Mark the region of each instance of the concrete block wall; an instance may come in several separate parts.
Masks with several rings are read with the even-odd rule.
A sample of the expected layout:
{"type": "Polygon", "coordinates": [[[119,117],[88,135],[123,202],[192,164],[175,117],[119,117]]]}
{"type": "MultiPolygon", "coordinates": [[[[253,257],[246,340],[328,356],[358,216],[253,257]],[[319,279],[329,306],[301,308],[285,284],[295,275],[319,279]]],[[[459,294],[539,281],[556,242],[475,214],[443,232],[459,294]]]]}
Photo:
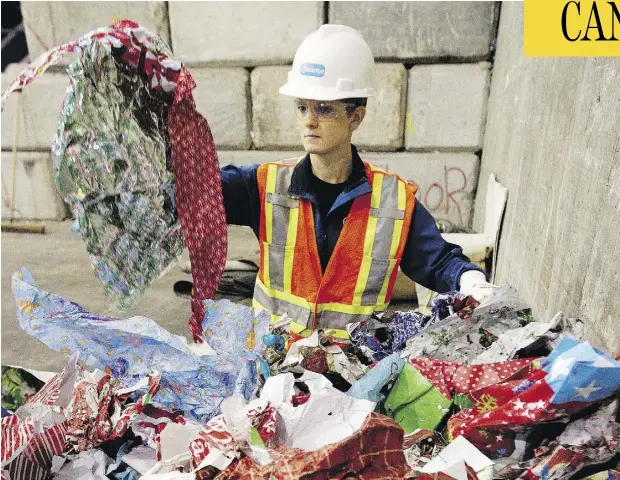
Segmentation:
{"type": "MultiPolygon", "coordinates": [[[[60,73],[47,73],[21,92],[12,94],[7,100],[2,116],[1,142],[2,150],[12,150],[14,141],[16,141],[18,149],[24,151],[43,151],[50,150],[56,131],[61,108],[69,82],[67,75],[60,73]],[[17,136],[15,130],[16,124],[18,129],[17,136]]],[[[2,73],[2,91],[19,75],[25,64],[12,64],[2,73]]]]}
{"type": "MultiPolygon", "coordinates": [[[[370,99],[365,120],[352,139],[366,158],[419,184],[418,198],[439,218],[447,218],[464,227],[470,226],[477,182],[478,160],[484,137],[488,84],[499,8],[495,2],[159,2],[23,2],[22,7],[31,59],[49,48],[119,19],[129,18],[145,25],[168,41],[176,57],[185,63],[196,80],[195,98],[198,110],[208,119],[223,165],[230,152],[246,152],[239,157],[278,160],[285,151],[301,151],[301,140],[296,127],[292,99],[279,94],[299,43],[323,23],[343,23],[361,30],[377,60],[377,96],[370,99]]],[[[20,150],[49,151],[67,81],[59,71],[47,73],[24,91],[19,114],[23,116],[18,144],[20,150]]],[[[12,149],[13,132],[4,126],[14,124],[15,107],[10,105],[3,114],[2,150],[12,149]]],[[[15,68],[3,73],[3,87],[17,75],[15,68]]]]}
{"type": "Polygon", "coordinates": [[[2,218],[11,218],[11,213],[14,220],[51,220],[62,218],[66,213],[64,203],[56,190],[52,175],[52,163],[51,154],[47,152],[17,152],[14,162],[13,152],[2,151],[1,158],[2,182],[2,203],[1,212],[2,218]],[[15,181],[14,208],[12,212],[11,205],[13,186],[13,179],[14,165],[15,164],[15,181]]]}
{"type": "MultiPolygon", "coordinates": [[[[510,192],[502,229],[495,283],[510,281],[533,308],[536,317],[546,322],[561,309],[567,316],[580,318],[585,322],[587,339],[614,355],[620,354],[620,296],[617,291],[620,280],[620,138],[619,134],[620,116],[620,59],[612,57],[524,57],[523,52],[523,3],[505,2],[502,9],[483,149],[480,179],[486,178],[493,171],[510,192]]],[[[474,227],[482,228],[487,183],[481,181],[476,200],[474,227]]]]}

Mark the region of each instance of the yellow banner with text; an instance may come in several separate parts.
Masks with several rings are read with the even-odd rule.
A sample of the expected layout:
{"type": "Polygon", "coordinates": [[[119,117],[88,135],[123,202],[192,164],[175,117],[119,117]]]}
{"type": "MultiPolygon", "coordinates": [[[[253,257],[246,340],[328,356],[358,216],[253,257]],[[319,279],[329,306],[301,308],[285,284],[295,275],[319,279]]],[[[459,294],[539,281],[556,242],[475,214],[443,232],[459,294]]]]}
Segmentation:
{"type": "Polygon", "coordinates": [[[524,0],[524,56],[620,56],[620,1],[574,0],[524,0]]]}

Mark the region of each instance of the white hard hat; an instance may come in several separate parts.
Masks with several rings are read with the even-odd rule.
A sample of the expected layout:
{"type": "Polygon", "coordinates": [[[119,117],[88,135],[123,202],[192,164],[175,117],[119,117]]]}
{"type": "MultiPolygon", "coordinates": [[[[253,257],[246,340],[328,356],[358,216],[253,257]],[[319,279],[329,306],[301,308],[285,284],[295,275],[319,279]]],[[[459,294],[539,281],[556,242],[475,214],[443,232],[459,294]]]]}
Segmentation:
{"type": "Polygon", "coordinates": [[[292,97],[326,101],[350,98],[363,98],[375,96],[374,79],[375,72],[373,55],[369,47],[359,32],[353,28],[343,25],[325,24],[303,40],[295,55],[292,68],[288,74],[288,82],[279,89],[280,93],[292,97]]]}

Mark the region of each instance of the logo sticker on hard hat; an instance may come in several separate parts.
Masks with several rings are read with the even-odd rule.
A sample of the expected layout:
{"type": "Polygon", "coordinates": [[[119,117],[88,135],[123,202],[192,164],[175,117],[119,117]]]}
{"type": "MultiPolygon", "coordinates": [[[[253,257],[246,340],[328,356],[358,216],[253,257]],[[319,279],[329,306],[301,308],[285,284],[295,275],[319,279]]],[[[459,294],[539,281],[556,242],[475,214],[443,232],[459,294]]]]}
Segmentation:
{"type": "Polygon", "coordinates": [[[319,77],[323,77],[325,73],[325,66],[320,64],[309,63],[305,63],[301,65],[301,75],[319,77]]]}

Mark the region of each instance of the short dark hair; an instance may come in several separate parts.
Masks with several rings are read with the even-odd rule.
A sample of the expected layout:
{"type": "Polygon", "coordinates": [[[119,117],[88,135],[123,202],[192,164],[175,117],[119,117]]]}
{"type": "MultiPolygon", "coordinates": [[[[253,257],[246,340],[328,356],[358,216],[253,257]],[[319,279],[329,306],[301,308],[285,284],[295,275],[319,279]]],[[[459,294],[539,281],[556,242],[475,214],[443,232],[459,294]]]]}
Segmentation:
{"type": "Polygon", "coordinates": [[[342,100],[342,102],[346,104],[347,113],[350,114],[354,112],[358,107],[362,106],[366,107],[367,105],[367,98],[347,98],[342,100]]]}

